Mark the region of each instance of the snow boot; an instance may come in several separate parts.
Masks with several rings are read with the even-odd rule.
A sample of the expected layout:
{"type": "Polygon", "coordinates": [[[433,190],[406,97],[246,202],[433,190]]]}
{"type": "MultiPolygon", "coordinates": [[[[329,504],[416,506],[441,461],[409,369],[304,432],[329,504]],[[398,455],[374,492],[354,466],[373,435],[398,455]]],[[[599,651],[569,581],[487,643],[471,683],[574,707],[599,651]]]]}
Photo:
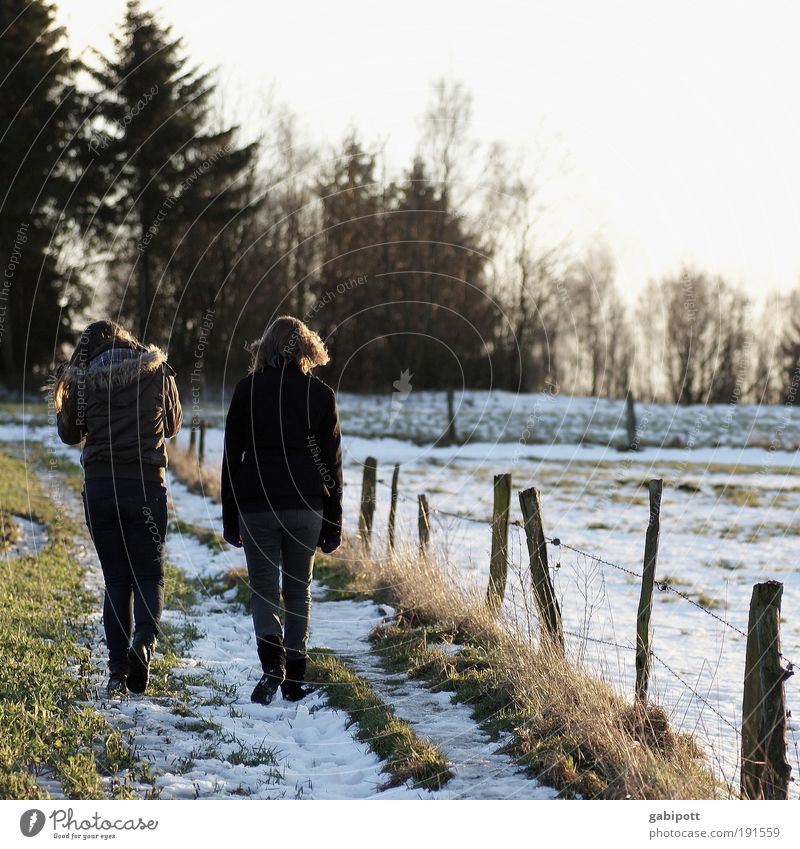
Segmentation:
{"type": "Polygon", "coordinates": [[[307,657],[301,657],[303,658],[287,660],[285,680],[281,685],[282,694],[284,699],[290,701],[299,701],[314,692],[314,688],[303,686],[306,672],[307,662],[307,657]]]}
{"type": "Polygon", "coordinates": [[[108,698],[119,698],[128,695],[127,678],[126,673],[111,671],[106,688],[106,693],[108,698]]]}
{"type": "Polygon", "coordinates": [[[135,640],[128,654],[129,668],[127,679],[127,687],[131,692],[139,694],[144,693],[149,679],[149,667],[156,645],[155,637],[148,640],[135,640]]]}
{"type": "Polygon", "coordinates": [[[260,704],[269,705],[284,679],[286,663],[283,643],[281,635],[276,635],[257,639],[258,655],[262,665],[263,675],[251,694],[251,701],[260,704]]]}

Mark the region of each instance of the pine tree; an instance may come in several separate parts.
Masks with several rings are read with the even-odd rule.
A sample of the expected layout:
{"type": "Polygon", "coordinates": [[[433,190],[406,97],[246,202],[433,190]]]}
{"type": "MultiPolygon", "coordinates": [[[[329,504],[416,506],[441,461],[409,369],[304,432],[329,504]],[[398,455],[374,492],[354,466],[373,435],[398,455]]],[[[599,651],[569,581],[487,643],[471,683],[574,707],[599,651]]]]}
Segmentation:
{"type": "Polygon", "coordinates": [[[72,338],[72,327],[87,298],[79,276],[64,258],[62,248],[77,235],[77,215],[86,197],[79,162],[81,122],[87,105],[73,85],[77,66],[68,56],[63,29],[55,25],[55,7],[39,0],[5,0],[0,5],[0,263],[3,269],[0,285],[0,368],[7,382],[16,382],[22,374],[36,374],[48,368],[59,344],[72,338]]]}
{"type": "Polygon", "coordinates": [[[140,337],[162,341],[172,332],[177,343],[193,347],[197,340],[178,333],[177,320],[195,330],[205,310],[210,309],[235,258],[225,243],[226,230],[233,221],[238,225],[252,200],[252,171],[257,145],[236,146],[237,127],[213,129],[209,102],[215,87],[210,75],[190,66],[182,41],[136,0],[130,0],[120,32],[113,37],[114,55],[110,58],[101,57],[92,74],[101,87],[93,148],[99,168],[106,177],[107,189],[100,203],[99,217],[114,235],[113,254],[122,283],[119,299],[119,316],[135,323],[140,337]],[[128,290],[127,277],[135,281],[135,295],[128,290]]]}

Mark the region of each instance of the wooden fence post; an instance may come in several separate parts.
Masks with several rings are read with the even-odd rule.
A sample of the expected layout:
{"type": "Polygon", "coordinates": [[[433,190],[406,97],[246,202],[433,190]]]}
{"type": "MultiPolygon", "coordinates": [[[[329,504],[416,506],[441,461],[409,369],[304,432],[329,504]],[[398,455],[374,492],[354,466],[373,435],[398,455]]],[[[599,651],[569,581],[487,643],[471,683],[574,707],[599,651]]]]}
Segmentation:
{"type": "Polygon", "coordinates": [[[651,667],[651,646],[652,636],[651,619],[654,582],[659,542],[660,524],[660,511],[663,482],[659,479],[649,480],[649,522],[647,527],[643,563],[642,584],[637,616],[635,666],[636,673],[635,694],[637,700],[646,701],[651,667]]]}
{"type": "Polygon", "coordinates": [[[564,646],[563,631],[560,608],[557,601],[549,572],[546,543],[543,527],[540,495],[538,489],[530,488],[519,493],[519,497],[531,567],[533,592],[538,613],[542,635],[552,643],[559,651],[563,652],[564,646]]]}
{"type": "Polygon", "coordinates": [[[189,439],[188,453],[192,455],[196,452],[197,431],[197,427],[193,422],[190,428],[189,439]]]}
{"type": "Polygon", "coordinates": [[[371,535],[376,499],[377,460],[373,457],[367,457],[364,464],[359,523],[359,536],[366,552],[369,553],[371,542],[371,535]]]}
{"type": "Polygon", "coordinates": [[[781,666],[780,639],[780,612],[783,583],[772,580],[754,585],[750,605],[745,666],[742,717],[741,783],[741,797],[747,799],[787,800],[791,770],[786,755],[787,715],[785,701],[784,680],[793,674],[781,666]]]}
{"type": "Polygon", "coordinates": [[[388,526],[388,548],[390,554],[394,551],[395,537],[396,511],[398,492],[399,464],[395,464],[392,477],[391,488],[391,495],[388,526]]]}
{"type": "Polygon", "coordinates": [[[638,450],[637,427],[634,403],[634,398],[632,393],[629,389],[626,394],[626,414],[627,450],[638,450]]]}
{"type": "Polygon", "coordinates": [[[425,494],[418,495],[418,517],[419,545],[420,555],[424,558],[427,554],[430,535],[430,516],[427,498],[425,494]]]}
{"type": "Polygon", "coordinates": [[[489,584],[487,591],[487,601],[491,609],[497,611],[501,606],[504,598],[507,576],[507,565],[509,516],[511,492],[511,473],[494,475],[492,535],[489,584]]]}
{"type": "Polygon", "coordinates": [[[447,407],[448,423],[447,438],[449,443],[456,444],[458,440],[457,435],[455,418],[454,395],[454,391],[452,388],[447,390],[447,407]]]}
{"type": "Polygon", "coordinates": [[[200,428],[198,448],[198,464],[201,468],[204,464],[206,432],[207,424],[206,420],[201,420],[200,424],[200,428]]]}

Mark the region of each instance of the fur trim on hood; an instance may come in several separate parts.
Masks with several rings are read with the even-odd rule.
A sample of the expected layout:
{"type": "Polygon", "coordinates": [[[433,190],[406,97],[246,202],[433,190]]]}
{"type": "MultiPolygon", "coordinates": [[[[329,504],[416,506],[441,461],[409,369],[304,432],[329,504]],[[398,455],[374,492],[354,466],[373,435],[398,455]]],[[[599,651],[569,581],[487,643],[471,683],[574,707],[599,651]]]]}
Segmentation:
{"type": "Polygon", "coordinates": [[[64,394],[70,392],[73,385],[82,383],[87,391],[107,391],[112,388],[118,389],[129,385],[154,372],[167,362],[166,353],[155,345],[148,345],[145,350],[138,352],[133,350],[132,355],[123,360],[92,367],[92,362],[86,367],[70,366],[66,367],[56,382],[54,397],[54,403],[57,413],[62,409],[64,394]]]}

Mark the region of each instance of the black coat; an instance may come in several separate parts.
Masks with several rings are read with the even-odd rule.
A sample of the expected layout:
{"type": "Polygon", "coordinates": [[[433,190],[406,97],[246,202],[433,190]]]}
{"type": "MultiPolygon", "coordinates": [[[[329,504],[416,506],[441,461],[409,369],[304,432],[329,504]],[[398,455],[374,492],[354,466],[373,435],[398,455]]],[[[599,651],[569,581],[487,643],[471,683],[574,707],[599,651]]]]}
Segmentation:
{"type": "Polygon", "coordinates": [[[228,529],[238,529],[238,513],[251,510],[322,505],[325,534],[341,533],[342,516],[342,462],[340,425],[335,393],[329,386],[311,374],[304,374],[294,363],[279,367],[267,367],[242,379],[235,388],[226,420],[221,486],[224,525],[228,529]]]}
{"type": "Polygon", "coordinates": [[[182,420],[182,411],[173,371],[166,361],[166,354],[155,346],[129,351],[117,347],[117,351],[105,351],[91,360],[87,368],[72,366],[65,369],[64,392],[56,399],[57,427],[62,442],[75,446],[84,440],[81,461],[87,476],[102,477],[136,477],[163,481],[167,458],[165,440],[178,433],[182,420]]]}

